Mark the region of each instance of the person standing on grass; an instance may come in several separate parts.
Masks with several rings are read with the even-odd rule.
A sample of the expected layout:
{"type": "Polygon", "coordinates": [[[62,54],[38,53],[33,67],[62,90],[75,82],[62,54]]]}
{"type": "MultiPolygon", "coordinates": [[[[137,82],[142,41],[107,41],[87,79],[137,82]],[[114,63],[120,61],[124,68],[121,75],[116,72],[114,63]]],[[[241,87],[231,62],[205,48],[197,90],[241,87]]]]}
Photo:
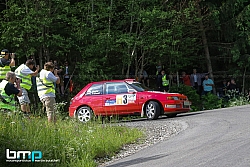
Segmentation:
{"type": "Polygon", "coordinates": [[[214,82],[210,79],[209,78],[208,74],[205,74],[205,80],[203,82],[203,90],[202,95],[205,95],[209,93],[213,93],[212,92],[214,86],[214,82]]]}
{"type": "Polygon", "coordinates": [[[204,74],[199,73],[198,74],[196,69],[193,69],[193,74],[191,74],[190,79],[191,84],[194,89],[196,89],[197,92],[200,96],[201,94],[202,80],[203,77],[204,79],[204,74]]]}
{"type": "Polygon", "coordinates": [[[190,76],[185,74],[187,73],[186,72],[182,72],[182,77],[181,77],[183,81],[183,84],[189,86],[191,86],[190,76]]]}
{"type": "Polygon", "coordinates": [[[15,71],[17,78],[21,79],[21,81],[20,85],[22,89],[22,96],[18,97],[19,102],[21,106],[21,109],[24,114],[28,116],[30,113],[30,100],[28,94],[28,90],[30,90],[32,86],[32,76],[36,76],[38,74],[39,70],[39,65],[36,66],[36,70],[34,71],[31,70],[35,67],[35,63],[32,59],[28,59],[25,64],[21,64],[15,71]]]}
{"type": "Polygon", "coordinates": [[[169,83],[169,77],[165,72],[163,69],[161,73],[162,76],[162,80],[161,91],[166,92],[170,91],[169,90],[169,85],[170,81],[169,83]]]}
{"type": "Polygon", "coordinates": [[[46,110],[47,115],[48,119],[48,122],[56,122],[55,110],[54,107],[56,102],[55,99],[55,83],[58,84],[60,84],[60,79],[55,68],[54,64],[52,62],[48,62],[44,64],[44,69],[41,70],[40,75],[41,76],[37,77],[37,87],[38,95],[40,99],[43,104],[43,106],[46,110]]]}
{"type": "Polygon", "coordinates": [[[6,80],[2,80],[2,81],[0,84],[0,107],[1,111],[3,109],[4,112],[9,110],[10,111],[15,111],[15,95],[18,96],[22,96],[22,91],[20,85],[20,80],[16,78],[16,76],[14,72],[7,72],[6,75],[6,80]]]}

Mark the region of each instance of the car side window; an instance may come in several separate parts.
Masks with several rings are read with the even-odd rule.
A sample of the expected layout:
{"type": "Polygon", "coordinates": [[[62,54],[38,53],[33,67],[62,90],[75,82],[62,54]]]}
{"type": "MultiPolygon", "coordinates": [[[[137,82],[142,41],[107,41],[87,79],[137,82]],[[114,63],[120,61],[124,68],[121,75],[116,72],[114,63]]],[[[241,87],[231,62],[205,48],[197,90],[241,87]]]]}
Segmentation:
{"type": "Polygon", "coordinates": [[[125,83],[121,82],[116,82],[118,83],[107,83],[106,86],[106,94],[115,94],[128,93],[128,88],[125,83]]]}
{"type": "Polygon", "coordinates": [[[86,95],[86,96],[97,95],[102,95],[103,93],[103,84],[94,84],[87,90],[86,95]]]}

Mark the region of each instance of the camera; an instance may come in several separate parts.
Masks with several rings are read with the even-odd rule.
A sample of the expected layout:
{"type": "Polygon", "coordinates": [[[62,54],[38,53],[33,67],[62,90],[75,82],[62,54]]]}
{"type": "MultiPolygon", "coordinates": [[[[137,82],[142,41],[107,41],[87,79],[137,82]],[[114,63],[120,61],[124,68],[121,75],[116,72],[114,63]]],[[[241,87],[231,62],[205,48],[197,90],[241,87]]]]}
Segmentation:
{"type": "Polygon", "coordinates": [[[15,53],[9,53],[9,59],[14,58],[15,58],[15,53]]]}

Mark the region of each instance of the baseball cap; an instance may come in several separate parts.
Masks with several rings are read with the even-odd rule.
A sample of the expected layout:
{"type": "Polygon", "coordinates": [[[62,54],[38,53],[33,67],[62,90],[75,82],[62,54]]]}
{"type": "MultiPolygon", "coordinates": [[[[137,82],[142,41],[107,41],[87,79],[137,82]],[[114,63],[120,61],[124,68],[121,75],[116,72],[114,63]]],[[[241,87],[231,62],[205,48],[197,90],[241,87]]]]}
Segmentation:
{"type": "Polygon", "coordinates": [[[6,49],[3,49],[1,52],[1,56],[4,56],[8,53],[10,52],[6,49]]]}

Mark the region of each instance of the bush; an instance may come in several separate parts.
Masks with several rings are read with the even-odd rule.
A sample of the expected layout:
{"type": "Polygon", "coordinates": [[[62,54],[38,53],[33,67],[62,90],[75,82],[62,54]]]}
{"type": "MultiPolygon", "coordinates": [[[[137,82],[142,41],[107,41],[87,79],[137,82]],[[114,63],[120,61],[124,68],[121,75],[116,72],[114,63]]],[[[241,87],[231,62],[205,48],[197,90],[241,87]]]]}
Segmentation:
{"type": "Polygon", "coordinates": [[[201,99],[202,99],[203,109],[205,110],[209,110],[213,109],[222,108],[223,104],[223,100],[216,95],[215,95],[211,93],[206,94],[208,95],[203,95],[201,99]]]}
{"type": "Polygon", "coordinates": [[[235,90],[228,90],[225,96],[225,104],[223,104],[227,107],[239,106],[249,104],[249,95],[247,94],[240,93],[239,91],[235,90]]]}

